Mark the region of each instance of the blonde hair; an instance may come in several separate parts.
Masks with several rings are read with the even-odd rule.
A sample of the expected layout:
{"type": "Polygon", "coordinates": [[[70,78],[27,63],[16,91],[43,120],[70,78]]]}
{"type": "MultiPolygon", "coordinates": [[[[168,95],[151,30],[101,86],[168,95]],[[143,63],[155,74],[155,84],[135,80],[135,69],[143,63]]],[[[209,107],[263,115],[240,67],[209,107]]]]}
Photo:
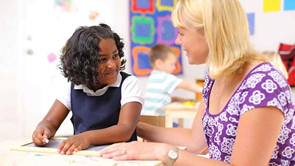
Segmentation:
{"type": "Polygon", "coordinates": [[[204,32],[209,49],[209,54],[207,59],[207,63],[209,68],[209,76],[214,79],[224,76],[228,78],[233,78],[245,63],[251,60],[255,60],[266,61],[265,57],[257,52],[250,43],[249,38],[249,33],[247,17],[243,9],[237,0],[180,0],[177,4],[172,14],[172,20],[175,27],[182,28],[194,29],[198,32],[204,32]]]}
{"type": "Polygon", "coordinates": [[[288,79],[288,73],[286,68],[279,54],[273,51],[265,51],[261,53],[263,54],[268,58],[270,63],[274,65],[276,68],[282,72],[286,79],[288,79]]]}
{"type": "Polygon", "coordinates": [[[152,47],[151,48],[150,54],[149,55],[149,59],[150,63],[154,68],[155,61],[158,59],[162,60],[164,62],[167,58],[169,53],[170,54],[171,54],[175,56],[175,57],[177,56],[175,52],[168,46],[163,44],[158,44],[152,47]]]}

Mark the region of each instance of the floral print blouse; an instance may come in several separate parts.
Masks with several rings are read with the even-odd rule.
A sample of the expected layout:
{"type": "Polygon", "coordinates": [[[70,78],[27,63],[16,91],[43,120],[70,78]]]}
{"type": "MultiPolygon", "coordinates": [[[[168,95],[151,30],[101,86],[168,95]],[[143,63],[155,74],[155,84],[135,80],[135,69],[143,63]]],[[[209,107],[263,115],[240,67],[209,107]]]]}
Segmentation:
{"type": "Polygon", "coordinates": [[[270,106],[274,106],[284,113],[284,119],[277,143],[272,154],[269,164],[269,166],[284,166],[295,165],[295,114],[294,116],[295,104],[293,98],[291,89],[282,73],[275,68],[270,63],[266,62],[260,64],[250,71],[232,96],[227,104],[220,113],[213,115],[209,113],[209,98],[212,87],[215,81],[208,76],[206,77],[203,92],[203,98],[205,105],[205,112],[202,121],[204,131],[209,149],[209,158],[222,161],[230,163],[232,152],[235,142],[240,117],[245,113],[259,107],[270,106]]]}

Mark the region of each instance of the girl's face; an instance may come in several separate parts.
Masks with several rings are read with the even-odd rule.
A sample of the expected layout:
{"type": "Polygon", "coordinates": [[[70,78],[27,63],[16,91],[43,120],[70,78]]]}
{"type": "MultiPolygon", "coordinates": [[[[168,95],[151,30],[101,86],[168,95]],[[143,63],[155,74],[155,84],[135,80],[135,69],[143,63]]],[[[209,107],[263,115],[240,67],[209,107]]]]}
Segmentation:
{"type": "Polygon", "coordinates": [[[205,38],[204,33],[199,33],[195,30],[186,28],[179,28],[179,33],[175,41],[176,44],[181,45],[187,56],[190,64],[201,64],[206,63],[206,61],[209,51],[208,45],[205,38]]]}
{"type": "Polygon", "coordinates": [[[112,84],[116,82],[118,73],[119,73],[120,68],[121,64],[121,61],[119,56],[117,47],[115,42],[114,39],[110,38],[106,39],[102,39],[99,44],[100,52],[99,51],[98,74],[98,81],[102,84],[112,84]]]}

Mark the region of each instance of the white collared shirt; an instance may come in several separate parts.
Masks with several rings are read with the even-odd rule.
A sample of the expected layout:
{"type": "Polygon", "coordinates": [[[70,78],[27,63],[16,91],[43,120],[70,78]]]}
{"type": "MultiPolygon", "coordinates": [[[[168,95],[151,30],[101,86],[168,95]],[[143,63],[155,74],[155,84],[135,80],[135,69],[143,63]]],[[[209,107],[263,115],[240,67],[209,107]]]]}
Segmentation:
{"type": "MultiPolygon", "coordinates": [[[[139,79],[134,76],[130,75],[132,76],[127,77],[122,84],[121,91],[121,107],[125,104],[129,102],[138,102],[142,104],[143,106],[144,102],[144,98],[143,97],[142,92],[139,86],[138,80],[139,79]]],[[[104,94],[108,89],[110,87],[119,87],[121,82],[122,78],[121,74],[118,74],[116,82],[112,84],[110,84],[101,89],[99,89],[95,92],[92,90],[83,85],[75,85],[74,88],[75,90],[82,89],[83,89],[84,94],[85,93],[89,96],[100,96],[104,94]]],[[[57,100],[58,100],[62,103],[70,110],[71,110],[71,82],[69,82],[68,87],[68,93],[58,97],[57,100]]]]}

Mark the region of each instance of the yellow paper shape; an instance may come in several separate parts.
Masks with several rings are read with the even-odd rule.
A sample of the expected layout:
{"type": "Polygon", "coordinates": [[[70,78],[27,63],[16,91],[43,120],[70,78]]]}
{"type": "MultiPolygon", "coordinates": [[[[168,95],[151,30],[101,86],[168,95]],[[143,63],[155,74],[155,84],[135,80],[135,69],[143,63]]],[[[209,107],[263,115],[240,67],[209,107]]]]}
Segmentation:
{"type": "Polygon", "coordinates": [[[264,7],[264,12],[280,11],[280,8],[281,0],[264,0],[264,4],[263,9],[264,7]]]}

